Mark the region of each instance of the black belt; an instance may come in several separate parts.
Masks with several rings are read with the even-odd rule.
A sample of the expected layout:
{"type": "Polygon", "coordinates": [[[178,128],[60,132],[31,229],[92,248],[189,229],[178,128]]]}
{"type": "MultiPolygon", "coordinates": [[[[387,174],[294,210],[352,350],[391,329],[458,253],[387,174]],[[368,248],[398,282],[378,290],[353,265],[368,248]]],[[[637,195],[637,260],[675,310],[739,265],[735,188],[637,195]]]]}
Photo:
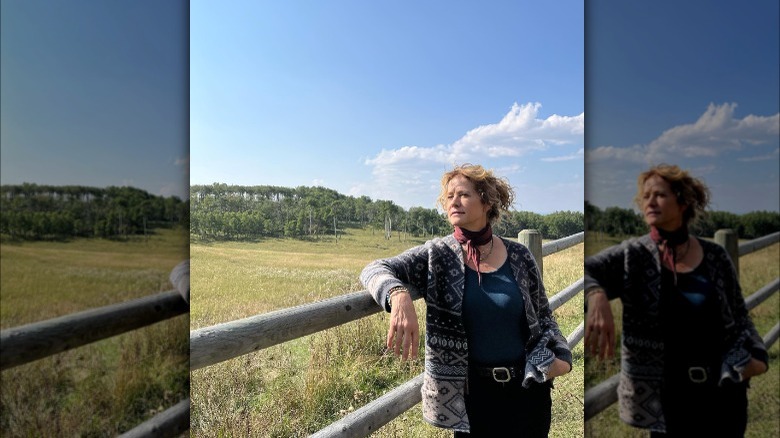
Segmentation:
{"type": "Polygon", "coordinates": [[[507,367],[470,367],[470,372],[479,377],[489,378],[500,383],[507,383],[513,379],[522,378],[524,370],[519,367],[513,366],[507,367]]]}

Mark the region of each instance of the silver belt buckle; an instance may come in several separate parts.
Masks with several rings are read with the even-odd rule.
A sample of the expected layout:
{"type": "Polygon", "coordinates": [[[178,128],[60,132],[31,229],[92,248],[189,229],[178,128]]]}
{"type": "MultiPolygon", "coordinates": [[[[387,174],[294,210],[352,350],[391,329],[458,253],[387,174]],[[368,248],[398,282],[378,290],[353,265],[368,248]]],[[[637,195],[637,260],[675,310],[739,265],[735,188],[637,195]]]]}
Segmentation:
{"type": "Polygon", "coordinates": [[[511,379],[511,374],[507,367],[497,367],[492,369],[492,374],[495,381],[501,383],[505,383],[510,381],[511,379]],[[506,378],[504,379],[500,379],[497,375],[497,371],[499,371],[505,373],[506,378]]]}
{"type": "Polygon", "coordinates": [[[701,367],[690,367],[688,370],[688,376],[690,381],[696,383],[703,383],[707,381],[707,372],[705,368],[701,367]]]}

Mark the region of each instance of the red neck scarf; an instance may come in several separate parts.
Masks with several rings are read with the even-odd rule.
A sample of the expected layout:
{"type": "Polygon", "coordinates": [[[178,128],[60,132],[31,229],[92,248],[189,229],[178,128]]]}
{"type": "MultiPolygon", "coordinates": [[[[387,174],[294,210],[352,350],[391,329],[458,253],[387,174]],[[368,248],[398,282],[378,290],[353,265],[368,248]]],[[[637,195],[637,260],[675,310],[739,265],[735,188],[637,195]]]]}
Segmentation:
{"type": "Polygon", "coordinates": [[[650,237],[658,245],[663,245],[662,259],[662,263],[671,268],[674,276],[674,282],[677,283],[676,272],[676,247],[681,244],[685,243],[689,238],[688,228],[684,225],[680,228],[673,231],[667,231],[651,225],[650,237]]]}
{"type": "Polygon", "coordinates": [[[489,222],[481,231],[470,231],[457,226],[455,226],[454,236],[459,243],[466,244],[467,252],[467,259],[472,261],[476,268],[478,275],[478,279],[481,285],[481,273],[479,269],[481,255],[478,247],[486,244],[492,241],[492,228],[489,222]]]}

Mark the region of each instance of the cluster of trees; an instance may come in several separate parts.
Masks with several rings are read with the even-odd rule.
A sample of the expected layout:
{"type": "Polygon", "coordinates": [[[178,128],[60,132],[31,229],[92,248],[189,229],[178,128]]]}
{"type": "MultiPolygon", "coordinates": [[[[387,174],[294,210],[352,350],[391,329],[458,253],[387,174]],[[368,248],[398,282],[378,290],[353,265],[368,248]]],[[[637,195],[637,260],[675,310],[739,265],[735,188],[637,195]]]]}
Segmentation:
{"type": "Polygon", "coordinates": [[[502,216],[501,220],[495,227],[498,233],[507,236],[515,236],[521,231],[525,229],[537,229],[545,239],[558,239],[575,234],[584,230],[584,218],[583,213],[570,211],[559,211],[544,215],[537,213],[525,211],[512,211],[507,214],[502,216]]]}
{"type": "Polygon", "coordinates": [[[304,187],[290,188],[274,186],[241,186],[216,183],[211,185],[194,185],[190,187],[191,220],[191,233],[202,238],[220,240],[244,240],[265,237],[312,237],[337,234],[340,228],[370,226],[383,230],[403,230],[414,235],[442,234],[448,225],[435,209],[413,208],[408,212],[391,201],[373,201],[368,196],[357,197],[347,196],[323,187],[304,187]]]}
{"type": "Polygon", "coordinates": [[[37,240],[42,239],[62,239],[74,237],[92,237],[115,238],[144,233],[156,226],[180,224],[188,227],[189,205],[177,197],[161,197],[133,187],[116,187],[100,188],[80,186],[54,186],[25,183],[21,185],[0,185],[0,233],[15,239],[37,240]]]}
{"type": "MultiPolygon", "coordinates": [[[[303,238],[337,234],[343,229],[353,227],[370,227],[383,233],[388,239],[394,231],[418,237],[442,236],[451,232],[451,227],[443,214],[434,208],[413,207],[406,210],[390,201],[344,195],[323,187],[236,186],[216,183],[211,185],[195,185],[191,187],[189,203],[176,197],[161,197],[133,187],[117,187],[99,188],[79,186],[50,186],[25,183],[21,185],[0,185],[0,233],[19,239],[59,239],[73,237],[96,237],[113,238],[144,233],[160,224],[190,226],[191,233],[197,237],[216,240],[250,240],[263,237],[288,237],[303,238]]],[[[640,214],[631,209],[612,207],[602,210],[586,201],[585,213],[562,211],[544,215],[526,211],[514,211],[504,215],[494,228],[498,234],[513,236],[523,229],[538,229],[545,238],[556,239],[571,235],[586,229],[615,236],[640,235],[648,231],[640,214]]],[[[711,236],[720,228],[734,229],[742,238],[757,238],[780,230],[780,213],[760,211],[738,215],[730,212],[712,211],[696,222],[693,231],[698,235],[711,236]]]]}
{"type": "MultiPolygon", "coordinates": [[[[340,229],[352,227],[370,227],[382,231],[388,239],[392,232],[403,232],[416,237],[440,236],[450,233],[452,228],[442,213],[432,208],[412,207],[408,211],[390,201],[384,200],[373,200],[366,196],[356,197],[344,195],[325,187],[303,187],[291,188],[272,186],[241,186],[216,183],[211,185],[193,185],[190,190],[191,218],[191,233],[197,237],[216,240],[248,240],[264,237],[288,237],[303,238],[338,234],[340,229]]],[[[584,226],[582,212],[560,212],[544,215],[528,212],[511,212],[496,225],[497,232],[506,235],[514,235],[521,230],[530,228],[539,229],[546,238],[559,238],[582,231],[584,226]]]]}
{"type": "MultiPolygon", "coordinates": [[[[776,212],[760,211],[751,212],[740,215],[722,211],[710,211],[703,217],[698,219],[692,227],[692,232],[701,236],[713,236],[718,229],[734,229],[740,238],[755,239],[780,230],[780,213],[776,212]]],[[[585,206],[586,229],[590,231],[600,231],[613,236],[640,235],[646,233],[648,229],[641,215],[631,209],[625,209],[617,207],[608,207],[604,211],[586,201],[585,206]]]]}

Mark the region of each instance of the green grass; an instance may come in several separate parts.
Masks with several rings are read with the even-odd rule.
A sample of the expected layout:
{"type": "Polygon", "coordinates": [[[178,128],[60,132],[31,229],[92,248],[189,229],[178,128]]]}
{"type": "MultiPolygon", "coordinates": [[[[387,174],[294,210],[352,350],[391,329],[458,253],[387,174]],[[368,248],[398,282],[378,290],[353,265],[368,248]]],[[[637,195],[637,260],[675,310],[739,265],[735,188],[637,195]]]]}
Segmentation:
{"type": "MultiPolygon", "coordinates": [[[[0,428],[5,436],[111,436],[127,430],[188,396],[189,383],[188,360],[188,319],[182,316],[3,371],[0,395],[0,428]]],[[[147,240],[141,238],[120,242],[97,239],[77,239],[70,242],[3,242],[0,246],[0,314],[4,329],[155,294],[172,288],[167,277],[175,265],[188,257],[188,236],[181,230],[161,229],[147,240]]]]}
{"type": "MultiPolygon", "coordinates": [[[[769,351],[770,360],[769,372],[753,379],[748,393],[749,399],[749,419],[746,436],[753,437],[780,436],[780,372],[779,346],[776,342],[769,351]]],[[[780,244],[776,244],[740,258],[740,281],[744,296],[748,296],[780,275],[780,244]]],[[[631,427],[619,420],[616,403],[584,424],[586,437],[645,437],[650,435],[647,431],[631,427]]],[[[586,388],[592,387],[620,370],[619,345],[618,341],[615,358],[610,360],[597,360],[588,356],[585,361],[585,376],[586,388]]],[[[772,297],[751,311],[750,315],[759,333],[763,336],[780,320],[780,294],[775,293],[772,297]]],[[[604,236],[597,240],[589,235],[585,244],[585,255],[594,254],[604,248],[618,243],[623,239],[604,236]]],[[[616,319],[617,338],[620,339],[622,307],[618,300],[611,302],[612,309],[616,319]]]]}
{"type": "MultiPolygon", "coordinates": [[[[385,354],[384,345],[389,317],[384,312],[354,322],[192,372],[191,433],[196,436],[307,436],[376,398],[423,371],[423,359],[404,363],[385,354]]],[[[191,247],[192,289],[191,329],[195,329],[360,290],[359,273],[369,261],[379,258],[393,256],[415,245],[423,243],[423,239],[385,240],[380,233],[349,229],[336,243],[332,238],[311,242],[280,239],[270,239],[255,243],[193,243],[191,247]]],[[[574,349],[575,367],[572,373],[555,381],[552,436],[570,437],[582,434],[583,351],[581,345],[574,349]]],[[[549,297],[582,276],[582,244],[545,259],[545,281],[549,297]]],[[[422,420],[421,407],[417,405],[379,430],[375,435],[382,437],[398,436],[449,437],[451,433],[429,425],[422,420]]],[[[555,312],[564,334],[573,331],[582,319],[582,294],[555,312]]],[[[424,303],[417,301],[416,306],[423,327],[424,303]]]]}

